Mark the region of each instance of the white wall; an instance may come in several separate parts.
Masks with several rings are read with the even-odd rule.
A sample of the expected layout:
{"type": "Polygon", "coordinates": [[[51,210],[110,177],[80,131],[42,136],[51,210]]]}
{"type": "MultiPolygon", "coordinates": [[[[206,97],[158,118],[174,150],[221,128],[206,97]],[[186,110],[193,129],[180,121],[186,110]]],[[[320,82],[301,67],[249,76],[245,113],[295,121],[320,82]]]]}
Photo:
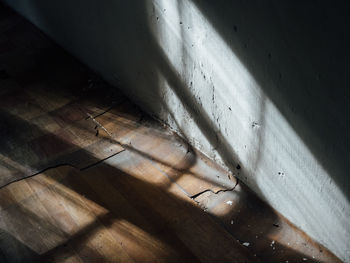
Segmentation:
{"type": "Polygon", "coordinates": [[[293,1],[210,1],[191,0],[79,1],[62,0],[58,1],[38,0],[34,1],[7,0],[9,4],[41,28],[59,43],[97,71],[113,84],[119,84],[130,97],[150,113],[163,120],[189,140],[193,145],[232,171],[277,210],[312,237],[327,247],[346,262],[350,262],[350,228],[349,183],[347,166],[350,160],[350,147],[349,96],[346,69],[349,65],[347,60],[346,13],[343,7],[315,2],[297,4],[293,1]]]}

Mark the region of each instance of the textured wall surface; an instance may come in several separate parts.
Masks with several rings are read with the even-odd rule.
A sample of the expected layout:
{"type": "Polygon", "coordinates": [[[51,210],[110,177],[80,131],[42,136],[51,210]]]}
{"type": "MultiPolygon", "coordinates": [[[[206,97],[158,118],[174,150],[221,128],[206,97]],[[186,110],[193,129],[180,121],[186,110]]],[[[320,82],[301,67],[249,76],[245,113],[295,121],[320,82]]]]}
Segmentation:
{"type": "Polygon", "coordinates": [[[62,0],[58,1],[35,0],[31,1],[7,0],[8,4],[25,16],[50,36],[96,71],[102,74],[106,80],[123,88],[125,93],[147,111],[170,125],[196,147],[228,168],[277,210],[315,239],[327,247],[346,262],[350,262],[350,219],[348,165],[350,161],[350,92],[347,75],[349,64],[348,10],[346,4],[339,1],[324,3],[317,1],[225,1],[185,0],[83,1],[62,0]]]}

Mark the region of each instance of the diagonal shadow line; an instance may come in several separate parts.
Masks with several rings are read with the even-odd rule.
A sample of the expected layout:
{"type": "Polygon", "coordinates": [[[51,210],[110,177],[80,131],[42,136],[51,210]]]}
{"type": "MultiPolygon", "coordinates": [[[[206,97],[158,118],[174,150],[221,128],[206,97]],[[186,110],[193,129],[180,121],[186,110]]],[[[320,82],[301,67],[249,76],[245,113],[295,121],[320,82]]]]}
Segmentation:
{"type": "Polygon", "coordinates": [[[193,119],[201,130],[203,134],[210,143],[212,145],[216,145],[215,149],[221,156],[226,166],[230,168],[231,171],[235,171],[237,164],[241,164],[240,159],[236,152],[232,149],[220,130],[216,126],[214,122],[210,118],[201,105],[197,101],[193,94],[189,90],[186,84],[177,76],[176,71],[173,67],[170,60],[169,61],[156,40],[152,36],[151,48],[152,46],[152,51],[156,58],[155,60],[159,62],[157,68],[164,78],[168,80],[169,85],[191,115],[193,119]]]}
{"type": "MultiPolygon", "coordinates": [[[[343,145],[348,145],[350,140],[349,133],[350,127],[347,121],[342,118],[339,121],[339,127],[325,128],[325,123],[330,124],[334,123],[334,117],[329,112],[329,108],[337,108],[339,112],[349,113],[349,107],[330,101],[327,89],[320,89],[320,84],[306,87],[305,83],[312,81],[310,74],[305,77],[301,70],[299,65],[288,71],[286,67],[278,69],[280,82],[270,85],[266,84],[260,86],[266,94],[273,102],[289,124],[302,140],[318,162],[336,182],[339,188],[349,201],[350,195],[350,184],[347,175],[349,159],[343,145]],[[292,74],[296,72],[306,79],[299,80],[294,86],[303,88],[310,94],[309,88],[318,96],[320,100],[312,100],[312,106],[309,110],[316,116],[325,116],[322,120],[318,118],[307,119],[304,108],[295,103],[304,100],[305,92],[301,95],[298,90],[292,89],[283,79],[283,74],[292,74]],[[327,135],[329,130],[334,130],[336,136],[327,135]],[[325,106],[324,101],[330,103],[325,106]],[[286,72],[280,73],[284,68],[286,72]]],[[[266,47],[275,46],[274,43],[270,43],[268,38],[261,39],[258,34],[262,29],[268,33],[273,32],[273,26],[270,30],[269,21],[260,20],[256,13],[263,14],[266,10],[259,11],[243,3],[237,3],[237,7],[229,6],[228,2],[220,1],[220,4],[205,0],[192,0],[220,35],[232,52],[237,55],[245,67],[260,84],[266,83],[265,71],[266,61],[260,55],[240,47],[248,40],[247,35],[252,36],[258,35],[257,37],[266,47]],[[244,12],[251,24],[242,29],[248,31],[243,34],[233,34],[232,25],[233,21],[232,17],[237,17],[238,22],[241,16],[238,12],[244,12]]],[[[342,53],[345,50],[334,48],[331,43],[336,43],[341,41],[333,38],[329,39],[323,38],[320,42],[324,43],[321,50],[330,54],[344,57],[342,53]]],[[[346,97],[348,97],[348,90],[341,86],[328,83],[325,77],[321,85],[334,87],[346,97]]],[[[313,14],[325,11],[324,6],[311,3],[306,7],[311,9],[313,14]]],[[[332,30],[336,28],[339,34],[343,25],[337,24],[336,19],[328,19],[333,26],[332,30]]],[[[276,12],[277,3],[269,3],[265,6],[276,12]]],[[[348,8],[341,8],[342,4],[338,3],[334,9],[343,12],[348,8]]],[[[324,32],[315,31],[317,36],[324,36],[324,32]]],[[[349,38],[341,39],[345,43],[349,42],[349,38]]],[[[305,27],[315,25],[310,22],[305,27]]],[[[335,72],[335,69],[329,69],[329,72],[335,72]]],[[[313,19],[314,23],[321,22],[313,19]]],[[[294,19],[299,20],[305,16],[294,19]]],[[[294,22],[288,21],[294,26],[294,22]]]]}
{"type": "MultiPolygon", "coordinates": [[[[128,216],[128,214],[114,209],[106,202],[99,198],[99,194],[84,182],[81,181],[82,178],[84,181],[84,174],[81,174],[80,180],[72,184],[69,179],[62,182],[65,186],[94,202],[109,210],[107,214],[101,216],[97,215],[97,221],[92,225],[90,225],[73,235],[71,239],[80,239],[78,243],[84,244],[84,240],[81,240],[81,237],[88,238],[98,221],[103,226],[108,228],[110,226],[118,219],[122,219],[127,221],[136,226],[140,227],[149,234],[167,244],[170,246],[176,244],[177,248],[181,248],[189,253],[188,263],[193,259],[196,263],[198,260],[182,243],[172,231],[171,229],[163,230],[150,229],[145,225],[140,225],[138,221],[132,216],[128,216]],[[85,186],[81,188],[80,183],[83,183],[85,186]],[[164,231],[169,234],[164,235],[164,231]]],[[[132,185],[138,185],[138,188],[147,189],[158,189],[158,187],[134,177],[116,168],[106,164],[101,164],[111,172],[108,177],[110,178],[115,177],[129,177],[128,182],[132,185]]],[[[150,210],[145,213],[154,217],[162,218],[161,214],[149,207],[150,210]]],[[[126,190],[120,192],[124,198],[126,200],[130,199],[130,189],[123,188],[126,190]]],[[[139,202],[129,204],[138,211],[141,205],[134,205],[139,202]]],[[[104,199],[109,198],[109,193],[105,193],[104,199]]],[[[132,235],[132,233],[125,232],[125,236],[132,235]]],[[[112,183],[113,179],[110,180],[111,185],[116,185],[112,183]]],[[[97,178],[93,180],[105,180],[97,178]]],[[[138,214],[138,216],[144,216],[144,214],[138,214]]],[[[143,198],[137,197],[138,201],[143,198]]],[[[200,213],[200,209],[193,207],[199,211],[200,213]]],[[[162,192],[165,190],[159,190],[162,192]]],[[[53,253],[51,251],[47,253],[53,253]]],[[[119,192],[120,190],[115,189],[119,192]]]]}

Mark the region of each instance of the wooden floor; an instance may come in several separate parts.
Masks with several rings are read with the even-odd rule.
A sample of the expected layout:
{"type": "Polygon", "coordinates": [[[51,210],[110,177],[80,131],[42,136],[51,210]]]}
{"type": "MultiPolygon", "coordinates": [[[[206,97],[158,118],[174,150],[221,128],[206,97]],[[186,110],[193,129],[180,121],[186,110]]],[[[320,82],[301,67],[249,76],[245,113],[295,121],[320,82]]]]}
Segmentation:
{"type": "Polygon", "coordinates": [[[340,262],[334,255],[308,237],[258,198],[232,175],[213,163],[174,134],[142,112],[123,95],[59,48],[28,22],[0,6],[0,203],[0,262],[305,262],[340,262]]]}

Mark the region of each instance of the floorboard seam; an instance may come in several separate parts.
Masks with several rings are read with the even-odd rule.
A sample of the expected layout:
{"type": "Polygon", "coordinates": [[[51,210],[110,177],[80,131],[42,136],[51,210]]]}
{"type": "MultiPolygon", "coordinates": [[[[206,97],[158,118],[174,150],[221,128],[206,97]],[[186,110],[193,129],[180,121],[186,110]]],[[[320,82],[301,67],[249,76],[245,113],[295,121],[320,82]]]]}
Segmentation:
{"type": "Polygon", "coordinates": [[[125,149],[123,149],[120,151],[96,162],[81,168],[79,168],[69,163],[62,163],[47,167],[33,174],[11,181],[5,184],[0,187],[0,190],[10,185],[21,181],[27,179],[34,177],[45,172],[49,170],[56,169],[65,166],[73,167],[72,168],[77,170],[82,171],[89,169],[117,155],[125,151],[125,149]]]}

